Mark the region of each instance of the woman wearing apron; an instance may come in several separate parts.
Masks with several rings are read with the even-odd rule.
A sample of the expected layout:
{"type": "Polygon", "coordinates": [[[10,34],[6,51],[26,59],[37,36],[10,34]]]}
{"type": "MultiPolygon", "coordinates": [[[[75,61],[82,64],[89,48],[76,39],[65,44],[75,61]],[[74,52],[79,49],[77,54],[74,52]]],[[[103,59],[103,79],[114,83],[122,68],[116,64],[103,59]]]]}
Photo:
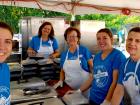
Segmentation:
{"type": "Polygon", "coordinates": [[[38,36],[34,36],[30,42],[29,47],[27,51],[28,55],[31,56],[42,56],[46,58],[51,57],[51,58],[55,58],[59,56],[58,48],[58,44],[56,39],[54,37],[54,30],[51,23],[49,22],[44,22],[40,27],[38,32],[38,36]]]}
{"type": "Polygon", "coordinates": [[[64,36],[69,48],[64,52],[62,53],[61,58],[61,66],[60,81],[53,87],[57,88],[58,86],[62,86],[64,80],[71,88],[75,89],[79,89],[80,87],[89,77],[90,72],[92,68],[92,56],[88,49],[83,46],[79,45],[80,38],[81,36],[79,30],[75,28],[71,27],[70,27],[65,31],[64,36]]]}
{"type": "Polygon", "coordinates": [[[128,93],[129,97],[130,95],[131,103],[133,105],[140,105],[140,27],[136,27],[134,28],[133,28],[129,31],[128,36],[126,42],[126,48],[127,52],[131,55],[130,56],[127,60],[125,64],[122,66],[119,74],[119,78],[118,83],[116,88],[112,99],[112,104],[110,105],[120,105],[120,103],[123,97],[124,93],[124,87],[128,93]]]}

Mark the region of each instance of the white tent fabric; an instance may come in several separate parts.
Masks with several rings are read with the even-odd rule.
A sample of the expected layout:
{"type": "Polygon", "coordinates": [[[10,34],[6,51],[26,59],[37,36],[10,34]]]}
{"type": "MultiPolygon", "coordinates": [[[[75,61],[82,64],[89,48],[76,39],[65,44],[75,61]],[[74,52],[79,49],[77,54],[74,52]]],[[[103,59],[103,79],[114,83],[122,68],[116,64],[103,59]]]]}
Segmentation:
{"type": "Polygon", "coordinates": [[[71,14],[77,15],[86,14],[102,13],[103,14],[117,14],[134,15],[140,15],[140,0],[0,0],[0,5],[16,6],[23,7],[36,8],[48,10],[60,12],[71,14]]]}

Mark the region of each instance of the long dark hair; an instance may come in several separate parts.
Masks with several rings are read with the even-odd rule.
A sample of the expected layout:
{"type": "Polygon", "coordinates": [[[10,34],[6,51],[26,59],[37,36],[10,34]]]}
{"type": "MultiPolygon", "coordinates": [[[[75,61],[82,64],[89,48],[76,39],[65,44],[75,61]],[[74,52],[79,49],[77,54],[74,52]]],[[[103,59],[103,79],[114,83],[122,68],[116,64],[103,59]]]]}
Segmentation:
{"type": "Polygon", "coordinates": [[[54,37],[54,29],[51,23],[49,22],[44,22],[39,28],[38,34],[39,38],[42,36],[42,30],[46,25],[50,25],[51,27],[51,31],[49,35],[47,36],[51,39],[55,38],[54,37]]]}

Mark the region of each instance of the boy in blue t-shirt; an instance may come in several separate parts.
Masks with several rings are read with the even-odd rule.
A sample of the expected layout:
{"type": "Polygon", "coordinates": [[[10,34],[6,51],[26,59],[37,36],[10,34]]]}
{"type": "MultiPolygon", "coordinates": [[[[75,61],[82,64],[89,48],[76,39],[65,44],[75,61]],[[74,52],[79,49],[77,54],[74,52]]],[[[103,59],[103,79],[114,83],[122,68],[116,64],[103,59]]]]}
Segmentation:
{"type": "Polygon", "coordinates": [[[10,76],[9,67],[4,62],[10,54],[12,50],[12,43],[13,33],[11,28],[10,27],[10,26],[3,22],[0,22],[0,105],[10,105],[10,76]]]}

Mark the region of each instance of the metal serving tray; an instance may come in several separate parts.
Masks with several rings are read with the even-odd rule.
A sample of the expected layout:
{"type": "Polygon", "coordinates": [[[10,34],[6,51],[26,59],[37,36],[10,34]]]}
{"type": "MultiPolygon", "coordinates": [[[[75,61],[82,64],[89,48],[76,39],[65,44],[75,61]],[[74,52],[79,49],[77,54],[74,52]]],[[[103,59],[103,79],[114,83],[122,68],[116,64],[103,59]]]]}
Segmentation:
{"type": "MultiPolygon", "coordinates": [[[[48,99],[52,98],[56,98],[57,96],[57,92],[51,87],[46,85],[44,81],[36,78],[34,78],[30,79],[27,83],[23,83],[17,84],[17,82],[13,81],[15,82],[11,82],[11,105],[13,105],[23,103],[36,101],[48,99]],[[23,90],[26,88],[36,87],[39,86],[37,87],[42,87],[46,86],[47,89],[50,89],[50,92],[42,92],[37,94],[29,95],[25,95],[23,90]]],[[[27,103],[26,105],[28,105],[27,103]]]]}

